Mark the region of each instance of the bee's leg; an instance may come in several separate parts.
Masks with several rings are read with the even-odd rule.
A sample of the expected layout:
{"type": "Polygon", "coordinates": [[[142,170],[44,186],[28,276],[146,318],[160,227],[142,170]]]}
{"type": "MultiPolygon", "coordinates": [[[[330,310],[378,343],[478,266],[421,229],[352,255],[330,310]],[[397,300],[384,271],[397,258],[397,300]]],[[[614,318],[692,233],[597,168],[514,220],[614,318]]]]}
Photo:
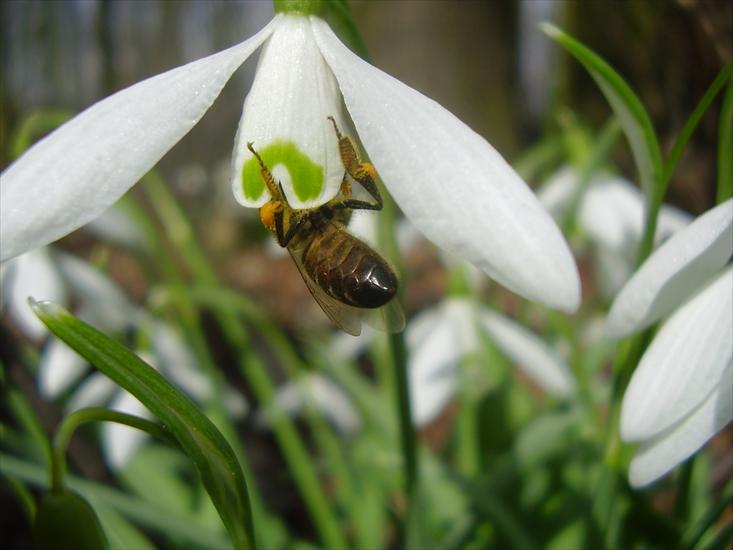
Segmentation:
{"type": "Polygon", "coordinates": [[[383,205],[383,201],[376,184],[376,171],[371,163],[360,161],[353,143],[348,136],[342,135],[333,117],[329,116],[328,119],[332,122],[339,144],[339,150],[342,162],[347,173],[355,180],[360,183],[369,194],[375,199],[376,203],[371,203],[354,199],[345,198],[343,208],[363,209],[380,210],[383,205]]]}
{"type": "Polygon", "coordinates": [[[299,231],[308,218],[307,214],[299,214],[291,208],[283,212],[276,216],[276,227],[278,244],[282,247],[287,247],[291,240],[299,231]],[[287,230],[284,229],[287,224],[287,230]],[[286,220],[283,218],[289,218],[286,220]]]}
{"type": "Polygon", "coordinates": [[[285,205],[289,207],[285,198],[281,185],[276,185],[272,174],[259,155],[255,150],[252,142],[248,142],[247,147],[256,158],[259,164],[262,177],[265,184],[272,199],[282,202],[285,205]]]}

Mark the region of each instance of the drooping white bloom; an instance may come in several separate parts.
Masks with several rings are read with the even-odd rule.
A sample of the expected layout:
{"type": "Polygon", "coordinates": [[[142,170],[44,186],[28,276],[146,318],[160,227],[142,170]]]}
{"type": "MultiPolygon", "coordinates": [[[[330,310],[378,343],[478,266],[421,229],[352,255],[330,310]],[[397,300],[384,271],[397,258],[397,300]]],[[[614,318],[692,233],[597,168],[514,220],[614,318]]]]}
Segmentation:
{"type": "MultiPolygon", "coordinates": [[[[172,328],[131,303],[119,287],[110,279],[88,264],[70,255],[54,252],[53,263],[67,288],[75,298],[78,317],[108,334],[119,335],[130,329],[145,332],[150,343],[150,348],[142,351],[147,362],[164,373],[173,383],[199,402],[204,402],[213,396],[212,382],[197,369],[195,357],[182,339],[172,328]]],[[[39,367],[38,378],[39,391],[45,398],[54,399],[74,387],[90,367],[85,360],[59,339],[50,339],[46,344],[39,367]]],[[[67,410],[76,410],[83,407],[106,405],[112,409],[147,418],[152,416],[139,401],[103,374],[95,371],[75,388],[66,404],[67,410]]],[[[122,467],[147,437],[143,432],[112,423],[105,423],[102,427],[104,451],[110,465],[117,468],[122,467]]],[[[234,414],[243,414],[246,407],[242,397],[227,388],[224,394],[225,406],[234,414]]],[[[29,288],[29,295],[36,297],[43,288],[29,288]]]]}
{"type": "Polygon", "coordinates": [[[39,339],[47,334],[48,330],[32,311],[27,302],[29,296],[39,296],[57,303],[65,304],[67,295],[66,287],[55,264],[49,256],[49,251],[45,248],[38,248],[0,265],[0,312],[7,308],[9,313],[23,333],[30,338],[39,339]]]}
{"type": "Polygon", "coordinates": [[[318,411],[335,427],[342,433],[347,434],[357,431],[361,426],[361,420],[354,405],[345,391],[327,377],[319,374],[311,374],[294,381],[288,382],[278,388],[275,396],[269,408],[261,410],[257,420],[262,424],[271,424],[277,414],[287,413],[291,415],[300,412],[309,406],[318,411]]]}
{"type": "MultiPolygon", "coordinates": [[[[417,426],[425,426],[434,420],[455,397],[459,390],[465,360],[477,354],[481,337],[488,338],[500,352],[548,394],[561,398],[571,395],[575,388],[575,382],[571,372],[561,354],[547,345],[540,337],[518,323],[468,299],[451,297],[411,318],[406,329],[406,342],[408,350],[408,379],[413,422],[417,426]]],[[[342,333],[335,335],[329,348],[328,356],[342,359],[354,358],[371,345],[377,333],[368,327],[357,339],[342,333]]],[[[484,366],[491,370],[491,365],[484,366]]]]}
{"type": "Polygon", "coordinates": [[[408,369],[413,418],[416,425],[421,426],[429,423],[439,414],[456,393],[461,375],[461,361],[466,357],[476,353],[479,347],[479,335],[483,334],[491,340],[501,352],[550,394],[561,397],[567,396],[573,392],[575,385],[571,373],[562,358],[545,344],[542,339],[517,323],[501,315],[463,299],[453,298],[417,316],[408,325],[406,339],[410,351],[408,369]]]}
{"type": "MultiPolygon", "coordinates": [[[[613,298],[633,273],[636,257],[644,228],[644,197],[642,191],[623,178],[606,174],[599,174],[592,178],[585,189],[580,189],[580,176],[577,171],[565,166],[552,176],[538,191],[538,197],[557,222],[562,223],[571,215],[576,216],[578,224],[591,244],[597,267],[598,284],[603,295],[607,298],[613,298]],[[569,211],[575,204],[576,212],[569,211]]],[[[673,234],[687,226],[691,220],[690,215],[672,206],[664,205],[660,210],[654,243],[659,244],[673,234]]]]}
{"type": "Polygon", "coordinates": [[[661,477],[695,452],[733,418],[733,270],[729,264],[733,249],[733,198],[711,210],[668,240],[645,262],[616,298],[608,318],[607,333],[618,337],[640,330],[669,315],[643,356],[632,377],[623,399],[620,428],[623,440],[641,444],[630,466],[629,478],[633,486],[644,486],[661,477]]]}
{"type": "Polygon", "coordinates": [[[245,103],[235,143],[231,180],[236,198],[246,206],[258,206],[268,199],[245,143],[252,142],[283,186],[286,195],[295,208],[320,205],[336,194],[343,172],[333,131],[325,117],[333,116],[343,129],[352,128],[393,197],[415,226],[436,244],[469,261],[508,288],[524,296],[570,312],[580,304],[579,280],[574,261],[560,232],[523,181],[484,139],[433,101],[358,58],[342,45],[322,18],[280,13],[255,36],[229,49],[143,81],[92,106],[30,149],[3,173],[0,189],[0,259],[4,260],[54,240],[94,218],[115,201],[147,171],[198,122],[232,74],[259,46],[264,45],[255,81],[245,103]]]}
{"type": "Polygon", "coordinates": [[[701,288],[704,283],[721,271],[730,260],[733,249],[733,201],[728,200],[701,216],[683,231],[673,236],[647,260],[619,294],[612,305],[607,322],[607,330],[610,336],[622,337],[642,329],[672,312],[675,308],[701,288]]]}

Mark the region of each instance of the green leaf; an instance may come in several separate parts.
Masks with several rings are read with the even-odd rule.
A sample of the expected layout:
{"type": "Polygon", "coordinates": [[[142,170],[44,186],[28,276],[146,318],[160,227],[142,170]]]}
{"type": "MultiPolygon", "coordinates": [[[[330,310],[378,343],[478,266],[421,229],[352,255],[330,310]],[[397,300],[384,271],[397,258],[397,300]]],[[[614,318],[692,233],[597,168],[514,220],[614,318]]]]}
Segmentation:
{"type": "MultiPolygon", "coordinates": [[[[733,61],[729,61],[720,71],[696,106],[678,135],[673,146],[670,150],[664,166],[662,193],[666,192],[666,187],[671,179],[688,142],[700,121],[721,89],[730,78],[733,71],[733,61]]],[[[723,135],[726,129],[730,133],[732,124],[730,111],[726,114],[725,101],[721,113],[721,120],[719,148],[728,136],[723,135]],[[725,122],[727,116],[728,122],[727,129],[725,122]]],[[[719,157],[726,157],[731,160],[729,147],[719,157]]],[[[730,91],[726,96],[730,96],[730,91]]]]}
{"type": "Polygon", "coordinates": [[[538,417],[529,423],[518,432],[515,447],[515,454],[518,465],[522,468],[527,469],[535,468],[554,457],[562,456],[563,452],[572,446],[580,419],[577,410],[566,410],[552,411],[538,417]]]}
{"type": "Polygon", "coordinates": [[[662,159],[659,145],[649,116],[642,103],[630,87],[616,71],[601,58],[585,46],[558,28],[548,23],[543,23],[539,26],[546,34],[564,47],[587,69],[606,97],[619,121],[629,142],[639,173],[642,186],[648,198],[653,197],[662,177],[662,159]]]}
{"type": "Polygon", "coordinates": [[[49,302],[31,302],[32,306],[38,316],[51,331],[110,378],[137,398],[153,413],[176,438],[184,451],[195,463],[209,494],[223,521],[236,548],[250,548],[255,545],[250,505],[244,475],[233,451],[222,435],[188,398],[179,392],[156,371],[131,352],[99,331],[77,319],[62,307],[49,302]]]}
{"type": "Polygon", "coordinates": [[[40,549],[51,548],[62,550],[75,550],[79,549],[92,550],[107,548],[107,543],[99,521],[93,509],[84,499],[75,493],[68,491],[58,493],[51,492],[44,496],[39,506],[32,532],[33,546],[40,549]]]}
{"type": "Polygon", "coordinates": [[[125,486],[145,500],[162,508],[182,516],[193,516],[193,497],[190,486],[185,483],[180,474],[182,469],[189,465],[182,455],[172,449],[158,445],[146,445],[135,454],[119,473],[121,479],[125,486]]]}
{"type": "Polygon", "coordinates": [[[100,522],[106,535],[111,550],[125,550],[129,549],[142,550],[154,550],[155,546],[135,527],[131,523],[115,512],[110,509],[93,504],[100,522]]]}
{"type": "MultiPolygon", "coordinates": [[[[153,505],[141,499],[99,483],[83,479],[71,475],[66,477],[66,485],[72,490],[77,492],[93,504],[95,509],[106,508],[117,512],[136,524],[172,540],[180,541],[182,547],[222,549],[227,547],[227,540],[220,537],[220,533],[203,525],[192,522],[190,517],[179,516],[166,509],[153,505]]],[[[46,487],[48,483],[47,466],[25,460],[0,452],[0,474],[5,477],[18,480],[39,488],[46,487]]],[[[267,548],[278,548],[282,546],[267,544],[267,548]]]]}
{"type": "MultiPolygon", "coordinates": [[[[718,167],[717,204],[724,202],[733,196],[733,79],[730,79],[728,85],[724,98],[720,115],[718,149],[718,167]]],[[[733,61],[728,64],[727,69],[733,64],[733,61]]]]}

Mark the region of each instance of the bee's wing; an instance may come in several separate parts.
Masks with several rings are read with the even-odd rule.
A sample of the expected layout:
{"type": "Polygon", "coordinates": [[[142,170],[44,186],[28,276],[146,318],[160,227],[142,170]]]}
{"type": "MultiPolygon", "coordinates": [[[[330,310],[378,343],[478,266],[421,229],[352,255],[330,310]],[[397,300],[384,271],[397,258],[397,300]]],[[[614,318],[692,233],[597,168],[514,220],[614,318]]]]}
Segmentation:
{"type": "Polygon", "coordinates": [[[354,336],[359,336],[361,333],[361,326],[362,310],[342,303],[331,297],[313,281],[306,271],[299,257],[299,252],[289,249],[290,254],[309,290],[314,298],[321,308],[334,323],[346,332],[354,336]]]}
{"type": "Polygon", "coordinates": [[[374,310],[363,310],[366,314],[365,319],[370,326],[379,330],[391,333],[397,333],[402,331],[405,326],[405,316],[399,300],[395,297],[388,303],[374,310]]]}

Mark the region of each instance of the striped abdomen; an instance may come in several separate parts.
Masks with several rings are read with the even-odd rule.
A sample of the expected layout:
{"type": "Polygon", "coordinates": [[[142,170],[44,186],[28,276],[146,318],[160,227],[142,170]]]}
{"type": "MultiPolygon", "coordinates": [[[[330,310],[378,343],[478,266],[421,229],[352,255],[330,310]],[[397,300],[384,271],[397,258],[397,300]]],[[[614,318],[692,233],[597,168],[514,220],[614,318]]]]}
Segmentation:
{"type": "Polygon", "coordinates": [[[332,297],[341,302],[355,307],[366,308],[376,308],[385,304],[395,295],[398,284],[397,277],[387,262],[366,244],[334,223],[325,224],[322,231],[311,233],[309,242],[302,251],[302,263],[307,273],[316,284],[332,297]]]}

